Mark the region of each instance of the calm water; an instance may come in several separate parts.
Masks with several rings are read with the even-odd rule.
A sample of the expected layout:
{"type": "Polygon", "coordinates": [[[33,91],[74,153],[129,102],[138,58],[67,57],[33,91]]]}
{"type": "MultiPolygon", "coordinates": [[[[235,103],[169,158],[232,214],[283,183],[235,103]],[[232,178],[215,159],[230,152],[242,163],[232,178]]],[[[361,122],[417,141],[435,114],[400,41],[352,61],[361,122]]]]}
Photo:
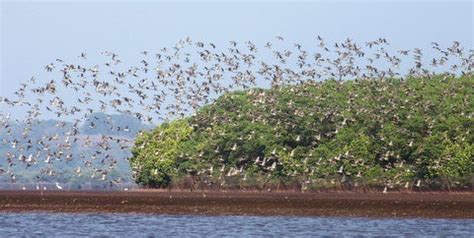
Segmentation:
{"type": "Polygon", "coordinates": [[[0,213],[0,237],[37,236],[59,237],[74,236],[106,236],[123,237],[176,236],[180,237],[213,236],[233,236],[237,237],[260,236],[292,236],[303,237],[326,236],[364,236],[368,235],[377,236],[439,236],[474,237],[474,220],[417,219],[381,219],[347,218],[297,217],[264,217],[224,216],[179,216],[157,215],[127,214],[72,214],[50,213],[0,213]]]}

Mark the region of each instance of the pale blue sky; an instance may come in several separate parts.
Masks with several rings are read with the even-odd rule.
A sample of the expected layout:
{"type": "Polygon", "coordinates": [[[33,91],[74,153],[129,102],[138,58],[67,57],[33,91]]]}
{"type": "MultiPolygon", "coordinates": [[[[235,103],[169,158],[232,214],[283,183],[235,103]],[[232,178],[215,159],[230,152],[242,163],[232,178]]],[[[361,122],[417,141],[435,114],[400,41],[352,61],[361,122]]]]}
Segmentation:
{"type": "Polygon", "coordinates": [[[359,42],[373,40],[379,37],[386,37],[394,48],[429,47],[432,40],[447,45],[455,39],[468,48],[473,48],[473,1],[420,1],[416,2],[400,1],[351,1],[281,2],[228,2],[224,3],[208,2],[140,2],[95,2],[89,1],[80,3],[38,2],[3,2],[1,4],[1,27],[0,96],[10,96],[20,83],[27,80],[34,75],[39,78],[45,76],[43,67],[57,58],[73,59],[83,51],[91,55],[98,55],[106,49],[118,53],[123,60],[132,57],[142,50],[157,50],[165,46],[171,46],[179,40],[188,36],[195,40],[211,41],[217,44],[225,45],[230,40],[263,42],[274,39],[274,35],[283,35],[290,42],[310,43],[315,41],[315,36],[319,34],[329,41],[341,41],[349,37],[359,42]]]}

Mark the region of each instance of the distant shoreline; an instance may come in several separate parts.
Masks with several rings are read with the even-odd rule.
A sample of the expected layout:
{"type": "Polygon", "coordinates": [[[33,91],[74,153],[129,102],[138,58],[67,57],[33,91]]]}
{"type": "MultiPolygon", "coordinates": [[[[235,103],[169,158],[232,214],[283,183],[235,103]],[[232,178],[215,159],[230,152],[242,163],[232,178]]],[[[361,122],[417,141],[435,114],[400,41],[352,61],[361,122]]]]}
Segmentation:
{"type": "Polygon", "coordinates": [[[0,212],[32,212],[36,211],[78,213],[86,212],[97,213],[139,213],[185,215],[247,215],[270,216],[336,216],[359,217],[395,218],[451,218],[474,219],[474,192],[418,192],[404,193],[400,192],[383,194],[379,193],[344,192],[322,192],[316,193],[282,192],[224,191],[194,191],[134,190],[131,191],[0,191],[0,212]]]}

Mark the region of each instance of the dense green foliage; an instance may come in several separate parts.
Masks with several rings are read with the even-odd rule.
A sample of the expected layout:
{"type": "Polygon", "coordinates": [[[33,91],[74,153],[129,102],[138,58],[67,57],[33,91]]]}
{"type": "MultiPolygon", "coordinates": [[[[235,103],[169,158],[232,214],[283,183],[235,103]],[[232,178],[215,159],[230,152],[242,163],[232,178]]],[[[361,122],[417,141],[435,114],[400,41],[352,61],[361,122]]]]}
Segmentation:
{"type": "Polygon", "coordinates": [[[184,178],[192,177],[210,186],[228,187],[235,185],[249,187],[296,184],[303,189],[343,186],[386,186],[390,188],[407,188],[428,186],[436,188],[461,188],[472,185],[474,170],[474,139],[472,131],[474,127],[474,76],[465,76],[457,78],[438,76],[433,78],[388,79],[371,81],[365,80],[310,82],[304,84],[275,88],[269,90],[253,89],[221,95],[213,104],[203,107],[191,117],[162,124],[150,132],[142,132],[137,138],[130,163],[134,170],[136,182],[148,187],[165,187],[184,178]]]}

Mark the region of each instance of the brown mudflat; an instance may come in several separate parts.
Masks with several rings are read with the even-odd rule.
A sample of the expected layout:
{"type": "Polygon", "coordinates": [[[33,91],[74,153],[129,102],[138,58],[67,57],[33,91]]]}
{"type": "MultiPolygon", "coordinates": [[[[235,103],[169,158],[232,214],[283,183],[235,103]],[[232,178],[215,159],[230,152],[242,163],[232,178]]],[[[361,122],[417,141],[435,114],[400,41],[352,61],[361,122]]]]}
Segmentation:
{"type": "Polygon", "coordinates": [[[386,194],[376,193],[337,192],[311,193],[283,192],[242,192],[238,191],[204,192],[176,192],[152,190],[142,190],[138,191],[47,191],[43,192],[35,191],[0,191],[0,212],[28,212],[33,211],[66,212],[154,213],[159,214],[217,215],[258,215],[271,216],[275,215],[294,216],[330,216],[385,217],[414,217],[437,218],[467,218],[474,219],[474,193],[470,192],[456,193],[390,193],[386,194]]]}

